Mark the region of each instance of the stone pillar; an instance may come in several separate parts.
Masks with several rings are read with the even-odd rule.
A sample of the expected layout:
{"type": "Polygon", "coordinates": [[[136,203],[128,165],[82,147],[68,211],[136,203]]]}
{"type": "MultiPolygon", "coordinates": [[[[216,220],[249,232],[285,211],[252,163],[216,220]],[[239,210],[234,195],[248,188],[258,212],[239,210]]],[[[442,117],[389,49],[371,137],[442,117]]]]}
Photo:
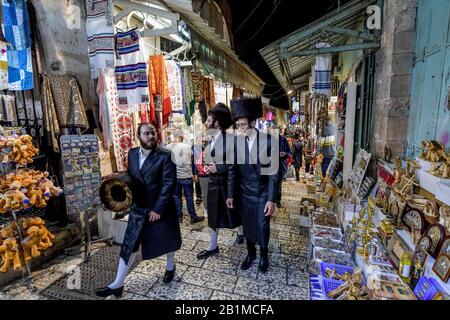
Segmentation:
{"type": "Polygon", "coordinates": [[[37,25],[41,41],[40,45],[43,51],[41,55],[42,63],[42,72],[64,74],[73,74],[78,80],[81,86],[83,99],[86,109],[91,109],[96,105],[97,101],[95,89],[91,78],[86,30],[86,18],[84,5],[85,1],[81,0],[69,0],[65,1],[57,0],[31,0],[36,12],[37,25]]]}
{"type": "Polygon", "coordinates": [[[412,76],[413,60],[415,42],[416,0],[385,0],[384,5],[381,46],[376,55],[375,86],[374,96],[375,102],[373,113],[373,136],[371,144],[372,158],[382,158],[385,146],[389,147],[394,154],[402,155],[407,137],[408,115],[410,100],[410,84],[412,76]]]}

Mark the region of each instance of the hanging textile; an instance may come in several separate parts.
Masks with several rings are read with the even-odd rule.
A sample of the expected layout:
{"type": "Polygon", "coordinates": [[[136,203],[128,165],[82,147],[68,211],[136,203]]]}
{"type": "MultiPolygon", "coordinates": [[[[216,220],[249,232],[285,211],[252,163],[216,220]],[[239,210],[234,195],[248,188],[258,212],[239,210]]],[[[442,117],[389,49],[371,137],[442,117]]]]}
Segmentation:
{"type": "Polygon", "coordinates": [[[113,8],[112,0],[86,0],[86,30],[88,41],[88,48],[92,78],[96,80],[99,76],[99,70],[103,68],[114,68],[114,48],[115,44],[114,39],[113,8]]]}
{"type": "Polygon", "coordinates": [[[225,105],[229,106],[228,102],[227,101],[227,93],[226,86],[222,83],[218,81],[214,81],[214,86],[215,100],[218,104],[220,102],[225,104],[225,105]]]}
{"type": "Polygon", "coordinates": [[[181,73],[180,68],[176,62],[172,60],[165,60],[165,66],[167,71],[168,81],[168,87],[169,95],[171,99],[172,112],[183,113],[183,102],[181,80],[181,73]]]}
{"type": "Polygon", "coordinates": [[[156,110],[157,110],[159,105],[162,112],[162,122],[161,127],[163,128],[167,125],[169,121],[169,117],[172,111],[171,98],[169,93],[168,82],[168,77],[164,61],[164,58],[162,54],[158,55],[154,55],[149,57],[149,81],[151,90],[150,90],[152,97],[151,101],[150,114],[150,119],[157,129],[160,128],[157,118],[156,110]]]}
{"type": "Polygon", "coordinates": [[[50,82],[51,93],[56,110],[58,121],[60,127],[72,127],[85,129],[89,127],[84,105],[79,89],[77,80],[74,76],[68,75],[45,75],[44,78],[48,78],[50,82]]]}
{"type": "MultiPolygon", "coordinates": [[[[323,94],[327,96],[331,96],[331,72],[332,58],[331,54],[323,54],[317,56],[314,69],[314,74],[313,91],[318,94],[323,94]]],[[[315,48],[325,48],[330,47],[329,43],[317,43],[315,48]]]]}
{"type": "Polygon", "coordinates": [[[195,102],[192,84],[191,72],[187,69],[189,68],[184,68],[183,71],[183,99],[185,110],[185,120],[187,125],[190,126],[191,124],[191,118],[195,111],[195,102]]]}
{"type": "Polygon", "coordinates": [[[199,73],[191,73],[192,84],[194,95],[195,102],[199,103],[200,102],[205,100],[204,93],[205,93],[203,75],[199,73]]]}
{"type": "Polygon", "coordinates": [[[11,95],[2,95],[1,98],[1,103],[3,107],[4,108],[0,108],[0,112],[2,116],[2,120],[7,121],[11,124],[12,127],[17,127],[18,125],[18,118],[17,116],[15,104],[16,104],[15,100],[15,96],[11,95]]]}
{"type": "Polygon", "coordinates": [[[51,145],[54,152],[59,153],[60,151],[58,140],[60,133],[60,128],[56,111],[56,108],[52,93],[50,81],[49,77],[44,76],[42,86],[43,112],[44,119],[43,120],[44,125],[44,129],[48,138],[49,144],[51,145]]]}
{"type": "Polygon", "coordinates": [[[126,106],[117,105],[117,91],[115,73],[113,69],[105,69],[100,71],[99,84],[102,82],[103,85],[101,89],[105,96],[105,105],[108,111],[110,122],[109,128],[111,140],[114,150],[118,172],[126,171],[128,166],[127,159],[129,149],[136,145],[135,137],[134,135],[135,127],[133,124],[133,118],[129,108],[126,106]]]}
{"type": "Polygon", "coordinates": [[[9,90],[29,90],[33,89],[33,73],[29,26],[29,21],[26,7],[25,0],[2,0],[5,38],[9,43],[7,47],[8,75],[8,84],[9,90]]]}
{"type": "MultiPolygon", "coordinates": [[[[8,88],[8,71],[7,52],[7,48],[6,43],[0,40],[0,90],[7,90],[8,88]]],[[[1,27],[0,30],[1,32],[1,27]]]]}
{"type": "Polygon", "coordinates": [[[134,106],[138,106],[142,104],[148,105],[149,101],[149,94],[147,76],[147,68],[139,43],[140,37],[137,29],[133,29],[126,32],[120,32],[116,34],[116,52],[117,56],[115,70],[119,105],[134,106]]]}
{"type": "Polygon", "coordinates": [[[204,77],[204,88],[205,92],[204,95],[205,101],[209,106],[209,108],[211,108],[216,104],[215,101],[214,84],[214,80],[211,78],[204,77]]]}
{"type": "Polygon", "coordinates": [[[108,69],[101,69],[99,74],[97,88],[97,94],[99,98],[99,118],[102,129],[103,143],[106,150],[109,150],[111,143],[111,138],[112,136],[110,123],[111,125],[110,110],[110,106],[108,106],[107,91],[106,85],[105,72],[108,72],[108,69]]]}

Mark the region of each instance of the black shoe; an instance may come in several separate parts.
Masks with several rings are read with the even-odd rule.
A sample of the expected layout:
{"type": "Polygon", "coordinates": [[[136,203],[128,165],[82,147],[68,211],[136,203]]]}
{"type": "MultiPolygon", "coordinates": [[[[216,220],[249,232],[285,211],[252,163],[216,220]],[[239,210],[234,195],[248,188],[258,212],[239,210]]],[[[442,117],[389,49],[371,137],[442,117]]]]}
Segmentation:
{"type": "Polygon", "coordinates": [[[198,216],[193,219],[191,219],[191,224],[194,224],[202,221],[206,218],[199,216],[198,216]]]}
{"type": "Polygon", "coordinates": [[[245,239],[244,235],[237,235],[236,242],[238,244],[243,244],[245,240],[245,239]]]}
{"type": "Polygon", "coordinates": [[[217,248],[213,250],[204,250],[200,252],[197,256],[197,259],[204,259],[208,258],[208,257],[219,253],[219,247],[215,247],[217,248]]]}
{"type": "Polygon", "coordinates": [[[111,295],[113,295],[116,297],[121,297],[122,295],[123,289],[123,285],[122,287],[114,289],[112,289],[108,287],[101,288],[96,290],[95,294],[100,297],[107,297],[111,295]]]}
{"type": "Polygon", "coordinates": [[[166,270],[165,275],[164,273],[163,281],[164,283],[168,283],[172,281],[174,278],[175,273],[175,269],[176,269],[174,265],[174,269],[172,271],[166,270]]]}
{"type": "Polygon", "coordinates": [[[277,208],[281,208],[282,206],[280,202],[277,202],[276,205],[277,208]]]}
{"type": "Polygon", "coordinates": [[[269,264],[268,257],[266,256],[260,256],[259,265],[259,270],[263,273],[267,272],[269,264]]]}
{"type": "Polygon", "coordinates": [[[257,258],[253,257],[250,256],[248,254],[242,263],[241,268],[243,270],[248,270],[251,266],[253,262],[253,261],[257,258]]]}

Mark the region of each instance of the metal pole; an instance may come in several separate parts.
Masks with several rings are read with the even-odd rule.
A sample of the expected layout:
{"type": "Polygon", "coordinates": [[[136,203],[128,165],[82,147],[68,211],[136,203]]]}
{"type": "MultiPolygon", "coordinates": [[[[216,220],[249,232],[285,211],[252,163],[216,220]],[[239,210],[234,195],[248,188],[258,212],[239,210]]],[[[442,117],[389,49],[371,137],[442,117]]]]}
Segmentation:
{"type": "MultiPolygon", "coordinates": [[[[34,291],[36,290],[36,287],[34,283],[34,279],[33,279],[30,266],[28,261],[25,260],[26,268],[28,274],[27,281],[27,285],[29,285],[29,288],[34,291]]],[[[17,227],[20,245],[22,252],[23,254],[24,250],[22,244],[23,244],[22,231],[19,224],[17,218],[16,213],[17,212],[13,211],[12,214],[17,227]]]]}

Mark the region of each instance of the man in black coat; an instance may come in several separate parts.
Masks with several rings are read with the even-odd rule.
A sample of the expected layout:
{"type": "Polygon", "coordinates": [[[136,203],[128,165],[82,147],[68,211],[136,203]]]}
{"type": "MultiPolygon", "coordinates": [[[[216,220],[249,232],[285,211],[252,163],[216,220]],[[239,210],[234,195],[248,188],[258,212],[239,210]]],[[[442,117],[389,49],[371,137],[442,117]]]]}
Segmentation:
{"type": "Polygon", "coordinates": [[[295,140],[292,146],[293,164],[295,169],[296,181],[299,181],[299,173],[300,169],[302,166],[303,144],[300,140],[300,135],[297,131],[294,136],[295,140]]]}
{"type": "Polygon", "coordinates": [[[256,258],[256,243],[260,246],[259,270],[263,273],[267,271],[269,265],[268,252],[268,247],[270,232],[270,219],[275,210],[275,203],[277,198],[278,188],[279,153],[279,142],[277,138],[260,132],[255,128],[257,118],[262,117],[262,107],[261,100],[257,98],[241,98],[231,100],[232,117],[235,122],[237,136],[235,140],[235,159],[236,163],[234,176],[237,189],[232,199],[226,201],[232,206],[234,201],[241,215],[248,253],[241,266],[242,271],[249,269],[256,258]]]}
{"type": "Polygon", "coordinates": [[[121,296],[123,290],[124,280],[134,260],[136,253],[141,245],[142,260],[147,260],[166,254],[167,258],[166,272],[163,278],[164,283],[168,283],[174,278],[175,268],[175,251],[179,250],[182,242],[180,228],[173,196],[176,184],[176,167],[172,160],[170,151],[157,147],[157,134],[155,128],[149,124],[140,124],[137,131],[141,147],[131,149],[128,154],[128,174],[133,182],[133,201],[127,227],[121,249],[118,271],[115,281],[106,287],[95,291],[98,296],[106,297],[110,295],[121,296]]]}
{"type": "MultiPolygon", "coordinates": [[[[208,113],[208,117],[205,123],[206,132],[211,138],[209,144],[205,147],[203,168],[208,177],[207,205],[208,219],[208,225],[210,229],[210,243],[207,249],[200,252],[197,256],[198,259],[204,259],[219,252],[217,241],[220,228],[234,229],[242,225],[239,213],[232,206],[228,207],[226,201],[233,193],[234,185],[229,185],[229,181],[233,181],[234,170],[233,157],[234,136],[225,132],[232,124],[231,114],[229,108],[222,103],[217,103],[208,113]]],[[[244,238],[242,234],[242,228],[238,228],[237,243],[244,243],[244,238]]]]}
{"type": "Polygon", "coordinates": [[[291,154],[291,151],[287,140],[279,130],[280,130],[278,126],[274,126],[270,128],[270,135],[279,137],[279,151],[280,151],[278,179],[278,191],[276,205],[277,208],[281,208],[282,188],[283,179],[287,171],[288,167],[287,161],[291,154]]]}

